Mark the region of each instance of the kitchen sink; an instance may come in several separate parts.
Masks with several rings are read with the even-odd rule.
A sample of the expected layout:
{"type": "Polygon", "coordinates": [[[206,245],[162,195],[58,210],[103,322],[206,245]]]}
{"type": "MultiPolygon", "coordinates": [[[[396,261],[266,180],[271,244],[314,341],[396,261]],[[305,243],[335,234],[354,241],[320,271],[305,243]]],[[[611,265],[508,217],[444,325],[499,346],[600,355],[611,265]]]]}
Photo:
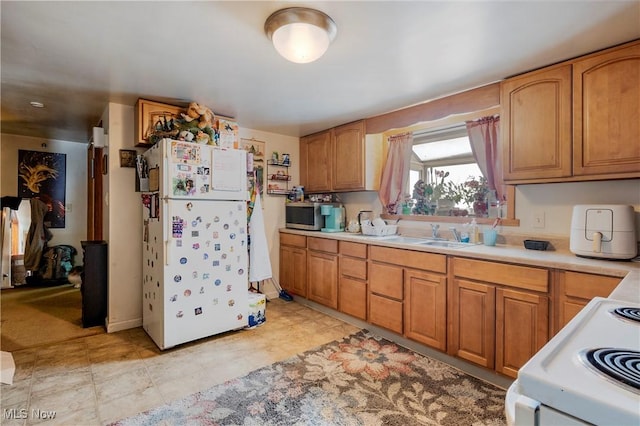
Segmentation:
{"type": "Polygon", "coordinates": [[[379,236],[372,236],[357,234],[352,236],[354,236],[372,241],[374,241],[404,244],[417,245],[455,249],[473,247],[475,244],[459,242],[445,239],[446,238],[426,237],[412,237],[399,235],[379,236]]]}
{"type": "Polygon", "coordinates": [[[394,235],[395,236],[377,237],[381,240],[383,240],[386,242],[390,242],[406,244],[419,244],[425,242],[425,238],[414,237],[410,237],[394,235]]]}
{"type": "Polygon", "coordinates": [[[417,244],[434,247],[453,248],[460,248],[471,247],[475,245],[473,244],[460,242],[452,241],[424,241],[417,244]]]}

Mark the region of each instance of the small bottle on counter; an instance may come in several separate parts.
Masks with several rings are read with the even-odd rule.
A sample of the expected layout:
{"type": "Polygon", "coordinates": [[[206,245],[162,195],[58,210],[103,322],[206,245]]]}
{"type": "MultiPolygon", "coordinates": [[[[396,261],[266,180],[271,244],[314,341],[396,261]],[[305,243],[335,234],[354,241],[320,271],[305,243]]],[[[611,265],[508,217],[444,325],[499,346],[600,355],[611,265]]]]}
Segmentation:
{"type": "Polygon", "coordinates": [[[492,218],[496,218],[500,216],[499,204],[498,200],[496,196],[496,191],[494,190],[490,190],[487,196],[488,217],[492,218]]]}
{"type": "Polygon", "coordinates": [[[473,218],[471,223],[470,230],[470,243],[476,244],[480,242],[479,231],[479,227],[475,218],[473,218]]]}

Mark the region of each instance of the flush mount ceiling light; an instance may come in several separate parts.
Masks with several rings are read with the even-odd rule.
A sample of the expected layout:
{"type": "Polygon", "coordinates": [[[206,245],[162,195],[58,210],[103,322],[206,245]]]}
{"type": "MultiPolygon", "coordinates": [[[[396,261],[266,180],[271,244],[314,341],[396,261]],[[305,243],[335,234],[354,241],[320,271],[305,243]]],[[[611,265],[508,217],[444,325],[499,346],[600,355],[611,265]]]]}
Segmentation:
{"type": "Polygon", "coordinates": [[[307,63],[315,61],[324,54],[335,37],[337,32],[336,24],[329,16],[322,12],[312,9],[300,7],[284,8],[275,12],[267,18],[264,28],[267,35],[272,41],[276,50],[284,57],[290,61],[297,63],[307,63]]]}

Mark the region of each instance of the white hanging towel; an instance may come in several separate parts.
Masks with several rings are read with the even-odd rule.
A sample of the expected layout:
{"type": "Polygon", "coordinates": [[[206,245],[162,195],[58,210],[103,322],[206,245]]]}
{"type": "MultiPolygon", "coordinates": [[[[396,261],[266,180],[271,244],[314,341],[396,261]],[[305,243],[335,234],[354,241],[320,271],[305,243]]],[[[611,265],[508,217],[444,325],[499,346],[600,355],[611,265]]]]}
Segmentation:
{"type": "Polygon", "coordinates": [[[249,262],[249,282],[258,282],[272,277],[272,272],[267,241],[266,237],[263,213],[261,203],[261,197],[259,193],[256,193],[255,202],[249,224],[250,245],[249,262]]]}

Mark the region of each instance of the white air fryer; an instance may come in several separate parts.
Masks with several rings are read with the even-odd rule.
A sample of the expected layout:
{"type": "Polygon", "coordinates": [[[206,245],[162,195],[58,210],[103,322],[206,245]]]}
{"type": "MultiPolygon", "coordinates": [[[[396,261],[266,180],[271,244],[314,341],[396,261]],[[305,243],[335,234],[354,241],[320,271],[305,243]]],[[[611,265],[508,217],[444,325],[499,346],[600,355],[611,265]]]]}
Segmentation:
{"type": "Polygon", "coordinates": [[[637,246],[635,224],[635,213],[632,205],[574,205],[571,224],[570,245],[570,251],[579,256],[610,259],[633,259],[637,254],[637,246]]]}

